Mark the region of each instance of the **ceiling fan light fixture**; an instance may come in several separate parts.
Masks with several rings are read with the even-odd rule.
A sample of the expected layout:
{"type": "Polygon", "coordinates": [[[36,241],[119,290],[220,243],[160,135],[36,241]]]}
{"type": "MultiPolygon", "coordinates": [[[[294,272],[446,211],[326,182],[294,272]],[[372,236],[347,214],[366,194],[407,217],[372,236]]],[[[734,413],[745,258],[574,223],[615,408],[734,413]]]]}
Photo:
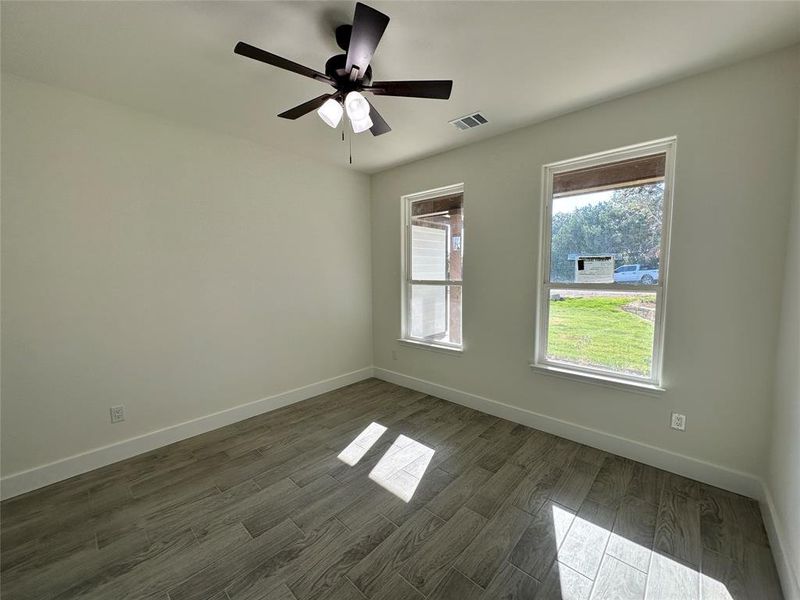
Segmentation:
{"type": "Polygon", "coordinates": [[[373,126],[373,122],[368,113],[364,118],[360,119],[351,119],[351,125],[354,133],[358,134],[369,129],[373,126]]]}
{"type": "Polygon", "coordinates": [[[319,108],[317,112],[321,119],[330,127],[335,128],[339,125],[344,112],[340,102],[332,98],[330,98],[319,108]]]}
{"type": "Polygon", "coordinates": [[[345,98],[345,108],[348,115],[352,122],[361,121],[369,117],[370,107],[369,103],[362,94],[356,91],[350,91],[345,98]]]}

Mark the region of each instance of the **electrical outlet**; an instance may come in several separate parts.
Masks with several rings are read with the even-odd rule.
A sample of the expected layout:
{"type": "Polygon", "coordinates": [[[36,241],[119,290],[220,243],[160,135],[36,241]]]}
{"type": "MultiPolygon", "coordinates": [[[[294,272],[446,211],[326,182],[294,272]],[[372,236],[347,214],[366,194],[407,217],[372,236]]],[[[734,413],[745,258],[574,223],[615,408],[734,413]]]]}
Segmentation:
{"type": "Polygon", "coordinates": [[[121,422],[125,420],[124,406],[120,405],[118,406],[114,406],[110,408],[111,423],[116,423],[121,422]]]}
{"type": "Polygon", "coordinates": [[[671,428],[682,431],[685,431],[686,423],[686,416],[682,414],[676,413],[673,412],[671,416],[671,428]]]}

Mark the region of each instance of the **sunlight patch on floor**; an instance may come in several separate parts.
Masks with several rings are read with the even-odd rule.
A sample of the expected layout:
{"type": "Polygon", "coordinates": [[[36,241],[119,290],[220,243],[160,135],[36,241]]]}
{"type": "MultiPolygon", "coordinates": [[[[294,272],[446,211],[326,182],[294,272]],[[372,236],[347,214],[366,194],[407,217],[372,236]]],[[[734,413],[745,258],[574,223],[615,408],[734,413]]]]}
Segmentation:
{"type": "Polygon", "coordinates": [[[356,465],[365,454],[383,434],[387,428],[377,423],[371,422],[338,456],[339,459],[350,466],[356,465]]]}
{"type": "Polygon", "coordinates": [[[554,540],[556,545],[561,593],[564,598],[585,598],[588,584],[592,589],[592,597],[605,597],[623,582],[626,590],[646,600],[662,600],[666,598],[679,598],[683,600],[699,600],[701,593],[704,600],[735,600],[724,584],[675,559],[636,543],[622,536],[579,516],[553,502],[551,506],[554,540]]]}
{"type": "Polygon", "coordinates": [[[413,496],[434,454],[435,450],[404,435],[400,435],[391,446],[369,474],[369,478],[407,503],[413,496]]]}

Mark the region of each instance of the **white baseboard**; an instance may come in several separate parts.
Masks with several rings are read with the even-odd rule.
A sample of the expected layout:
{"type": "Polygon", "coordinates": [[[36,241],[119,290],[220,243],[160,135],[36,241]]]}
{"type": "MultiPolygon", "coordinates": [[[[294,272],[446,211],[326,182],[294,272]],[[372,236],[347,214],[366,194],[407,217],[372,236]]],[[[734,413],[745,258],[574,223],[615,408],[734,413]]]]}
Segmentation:
{"type": "Polygon", "coordinates": [[[763,487],[759,478],[749,474],[612,434],[517,407],[477,395],[381,368],[374,367],[374,377],[438,397],[493,415],[647,464],[759,500],[763,500],[763,487]]]}
{"type": "Polygon", "coordinates": [[[768,535],[773,556],[781,583],[785,600],[800,600],[800,575],[794,566],[800,564],[800,558],[796,555],[788,540],[783,537],[784,530],[769,487],[762,481],[763,493],[763,499],[761,503],[761,510],[766,530],[768,535]]]}
{"type": "Polygon", "coordinates": [[[294,389],[145,434],[109,445],[91,450],[27,470],[5,476],[0,479],[0,498],[6,499],[134,456],[194,436],[294,403],[310,398],[371,377],[373,373],[372,366],[361,369],[294,389]]]}

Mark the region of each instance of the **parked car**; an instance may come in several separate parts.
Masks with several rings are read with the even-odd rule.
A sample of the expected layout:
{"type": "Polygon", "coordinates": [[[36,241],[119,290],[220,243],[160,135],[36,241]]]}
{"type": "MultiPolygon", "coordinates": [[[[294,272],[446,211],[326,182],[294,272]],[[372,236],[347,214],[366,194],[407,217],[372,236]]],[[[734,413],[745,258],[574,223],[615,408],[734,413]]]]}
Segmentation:
{"type": "Polygon", "coordinates": [[[657,282],[659,277],[659,270],[638,264],[630,264],[617,267],[614,272],[614,283],[631,283],[636,284],[651,285],[657,282]]]}

